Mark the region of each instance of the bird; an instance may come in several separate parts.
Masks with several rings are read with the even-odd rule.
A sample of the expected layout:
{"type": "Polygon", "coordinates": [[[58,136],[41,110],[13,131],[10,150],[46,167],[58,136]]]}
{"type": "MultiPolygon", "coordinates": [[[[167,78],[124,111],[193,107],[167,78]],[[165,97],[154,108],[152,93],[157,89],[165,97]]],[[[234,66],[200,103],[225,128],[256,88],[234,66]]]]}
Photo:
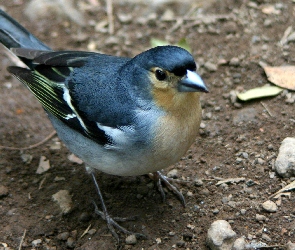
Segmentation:
{"type": "Polygon", "coordinates": [[[28,88],[41,104],[62,142],[67,146],[69,150],[83,160],[87,170],[91,175],[102,206],[102,212],[95,206],[95,210],[107,223],[109,229],[119,243],[119,237],[115,229],[127,234],[131,232],[119,225],[117,221],[110,216],[104,202],[103,196],[94,174],[95,170],[118,176],[133,176],[149,174],[156,179],[160,192],[165,195],[160,183],[164,182],[179,198],[185,206],[185,202],[183,196],[164,174],[161,170],[179,161],[193,143],[198,133],[201,117],[201,110],[200,97],[201,92],[208,92],[208,88],[197,72],[196,62],[191,54],[186,50],[177,46],[169,45],[155,47],[147,50],[131,58],[127,57],[119,57],[95,52],[83,51],[55,51],[37,38],[4,11],[0,9],[0,42],[23,62],[27,67],[10,66],[6,69],[28,88]]]}

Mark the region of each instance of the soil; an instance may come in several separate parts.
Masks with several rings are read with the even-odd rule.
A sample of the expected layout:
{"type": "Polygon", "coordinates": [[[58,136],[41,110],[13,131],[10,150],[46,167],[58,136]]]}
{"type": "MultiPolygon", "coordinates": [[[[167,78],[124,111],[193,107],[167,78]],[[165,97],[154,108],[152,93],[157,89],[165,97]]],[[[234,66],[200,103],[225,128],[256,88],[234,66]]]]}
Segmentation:
{"type": "MultiPolygon", "coordinates": [[[[125,217],[136,215],[137,220],[120,223],[129,230],[145,234],[148,239],[139,239],[135,245],[124,244],[126,235],[120,234],[124,249],[207,249],[206,242],[207,231],[211,223],[219,219],[227,220],[239,237],[245,237],[247,242],[260,241],[272,246],[283,246],[289,241],[295,241],[295,195],[277,200],[278,210],[273,213],[265,212],[261,206],[271,195],[294,179],[282,179],[274,173],[274,164],[282,140],[295,134],[294,101],[285,101],[295,93],[286,90],[274,97],[246,102],[238,102],[232,93],[236,90],[242,91],[270,83],[258,62],[262,61],[274,66],[294,64],[295,56],[294,42],[280,43],[288,26],[294,27],[295,4],[288,0],[276,1],[269,0],[243,1],[200,1],[190,16],[186,15],[192,7],[190,3],[166,3],[159,5],[145,5],[138,2],[124,3],[114,2],[114,34],[110,35],[102,22],[108,19],[104,1],[89,1],[77,0],[77,10],[83,13],[87,25],[82,26],[53,12],[49,15],[36,21],[30,20],[24,13],[27,1],[0,1],[2,7],[36,36],[56,50],[81,50],[94,49],[104,53],[130,57],[150,47],[150,38],[158,38],[174,44],[185,37],[200,67],[199,70],[211,93],[202,95],[203,119],[200,135],[185,156],[176,164],[164,170],[165,174],[173,169],[177,170],[177,180],[183,180],[175,183],[184,195],[187,203],[185,209],[174,195],[168,191],[164,202],[151,179],[145,176],[131,177],[120,177],[97,173],[98,178],[110,215],[125,217]],[[219,180],[229,178],[244,178],[242,182],[216,185],[219,180]],[[167,9],[171,10],[172,18],[169,22],[161,18],[167,9]],[[258,221],[255,214],[266,215],[265,220],[258,221]],[[97,6],[86,7],[96,2],[97,6]]],[[[2,195],[0,199],[0,249],[18,249],[23,239],[21,249],[116,249],[116,243],[104,221],[94,213],[93,201],[99,203],[92,181],[81,164],[68,160],[70,153],[56,136],[29,150],[16,150],[0,149],[0,183],[2,195]],[[70,213],[63,215],[59,207],[51,196],[60,190],[68,190],[72,196],[73,206],[70,213]],[[41,174],[36,173],[41,155],[50,161],[50,170],[41,174]],[[80,237],[88,227],[93,230],[80,237]]],[[[9,75],[5,68],[13,63],[5,51],[1,48],[0,75],[0,144],[5,147],[25,148],[41,141],[54,131],[41,106],[23,85],[9,75]]]]}

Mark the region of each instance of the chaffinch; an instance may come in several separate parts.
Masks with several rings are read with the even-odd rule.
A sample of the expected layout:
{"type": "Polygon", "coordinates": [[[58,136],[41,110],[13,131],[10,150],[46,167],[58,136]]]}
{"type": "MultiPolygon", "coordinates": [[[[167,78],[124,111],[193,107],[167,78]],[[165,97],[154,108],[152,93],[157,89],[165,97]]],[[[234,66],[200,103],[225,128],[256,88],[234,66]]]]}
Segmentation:
{"type": "MultiPolygon", "coordinates": [[[[174,46],[161,46],[150,49],[132,58],[118,57],[92,52],[70,51],[53,51],[4,12],[0,10],[0,42],[9,49],[26,64],[28,68],[23,68],[14,66],[8,67],[8,71],[23,83],[41,103],[56,130],[59,137],[71,151],[83,160],[89,170],[96,169],[109,174],[124,176],[140,175],[154,172],[160,183],[162,180],[179,195],[184,202],[183,197],[159,170],[167,167],[175,163],[183,156],[194,141],[197,134],[201,118],[200,92],[208,92],[207,88],[201,78],[196,72],[196,64],[191,54],[182,48],[174,46]]],[[[114,229],[115,226],[126,233],[131,233],[121,227],[109,216],[96,180],[91,170],[92,177],[101,200],[103,211],[98,213],[107,220],[108,226],[115,237],[119,239],[114,229]]]]}

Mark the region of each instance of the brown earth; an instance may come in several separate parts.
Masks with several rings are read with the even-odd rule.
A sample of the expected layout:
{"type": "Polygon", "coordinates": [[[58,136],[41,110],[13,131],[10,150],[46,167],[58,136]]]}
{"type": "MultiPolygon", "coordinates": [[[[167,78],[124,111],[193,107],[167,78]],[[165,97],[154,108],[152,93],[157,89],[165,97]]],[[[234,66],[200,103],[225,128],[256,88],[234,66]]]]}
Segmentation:
{"type": "MultiPolygon", "coordinates": [[[[201,2],[190,15],[186,15],[191,7],[184,4],[167,3],[160,6],[114,3],[114,32],[112,36],[105,30],[99,30],[94,27],[107,17],[104,1],[99,1],[97,7],[81,8],[96,1],[77,0],[78,10],[84,13],[87,25],[83,27],[54,14],[32,22],[24,15],[25,1],[0,1],[2,7],[39,38],[55,49],[85,50],[92,48],[112,55],[133,56],[149,47],[151,38],[159,38],[174,44],[185,36],[200,67],[200,73],[210,89],[210,93],[202,96],[203,114],[203,124],[200,135],[185,156],[177,164],[166,169],[165,173],[172,169],[178,169],[178,179],[190,181],[186,183],[176,183],[185,196],[187,205],[184,209],[173,194],[167,192],[167,200],[163,203],[152,181],[144,176],[125,178],[96,173],[110,213],[115,216],[139,216],[135,221],[121,222],[123,226],[132,231],[144,233],[149,239],[139,241],[133,246],[124,244],[123,249],[206,249],[205,237],[210,224],[217,219],[228,220],[238,237],[244,236],[249,243],[254,240],[264,242],[271,246],[281,246],[290,241],[295,241],[295,225],[294,192],[290,198],[283,196],[276,213],[267,213],[261,207],[262,202],[293,179],[283,179],[274,174],[273,166],[282,140],[295,134],[295,121],[294,102],[286,102],[294,93],[286,91],[275,97],[247,102],[237,102],[229,92],[233,90],[245,90],[268,83],[263,70],[258,64],[261,60],[271,65],[295,64],[295,42],[280,44],[286,29],[294,24],[295,3],[286,0],[278,1],[267,0],[245,1],[230,0],[201,2]],[[215,185],[219,179],[243,177],[244,181],[234,184],[215,185]],[[167,8],[171,10],[173,20],[167,21],[160,19],[167,8]],[[266,221],[258,222],[255,218],[256,214],[266,215],[266,221]]],[[[56,136],[45,143],[29,150],[14,150],[0,149],[0,189],[3,194],[0,198],[0,250],[6,245],[12,249],[18,249],[23,236],[22,249],[33,249],[32,241],[42,239],[37,249],[115,249],[115,242],[102,219],[94,214],[93,200],[99,201],[90,177],[81,165],[67,160],[70,153],[62,144],[60,149],[52,149],[59,142],[56,136]],[[71,213],[62,216],[59,206],[52,200],[52,195],[63,189],[69,190],[74,204],[71,213]],[[45,174],[35,174],[41,155],[49,159],[51,167],[45,174]],[[80,238],[88,226],[95,231],[80,238]],[[24,160],[28,155],[34,158],[30,161],[24,160]],[[59,182],[55,177],[64,177],[59,182]]],[[[41,141],[54,130],[40,105],[26,89],[4,69],[13,63],[1,48],[0,77],[0,142],[1,146],[22,148],[41,141]]],[[[123,241],[127,236],[120,234],[123,241]]]]}

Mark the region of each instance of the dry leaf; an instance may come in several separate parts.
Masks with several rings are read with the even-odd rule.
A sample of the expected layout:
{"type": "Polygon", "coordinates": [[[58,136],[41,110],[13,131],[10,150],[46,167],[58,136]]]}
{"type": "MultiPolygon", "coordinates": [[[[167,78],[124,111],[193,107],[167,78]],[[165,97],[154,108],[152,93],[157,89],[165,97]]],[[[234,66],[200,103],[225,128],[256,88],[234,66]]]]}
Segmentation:
{"type": "Polygon", "coordinates": [[[283,89],[280,88],[275,86],[270,86],[266,85],[266,86],[251,89],[243,93],[237,93],[237,97],[241,100],[243,101],[247,101],[253,99],[267,97],[278,95],[283,89]]]}
{"type": "Polygon", "coordinates": [[[291,191],[295,189],[295,181],[292,182],[283,188],[278,191],[274,194],[270,196],[271,197],[269,198],[274,197],[279,194],[287,191],[291,191]]]}
{"type": "Polygon", "coordinates": [[[291,90],[295,90],[295,66],[287,65],[289,66],[283,66],[273,67],[265,65],[261,65],[263,68],[267,76],[269,81],[280,87],[285,88],[291,90]]]}

